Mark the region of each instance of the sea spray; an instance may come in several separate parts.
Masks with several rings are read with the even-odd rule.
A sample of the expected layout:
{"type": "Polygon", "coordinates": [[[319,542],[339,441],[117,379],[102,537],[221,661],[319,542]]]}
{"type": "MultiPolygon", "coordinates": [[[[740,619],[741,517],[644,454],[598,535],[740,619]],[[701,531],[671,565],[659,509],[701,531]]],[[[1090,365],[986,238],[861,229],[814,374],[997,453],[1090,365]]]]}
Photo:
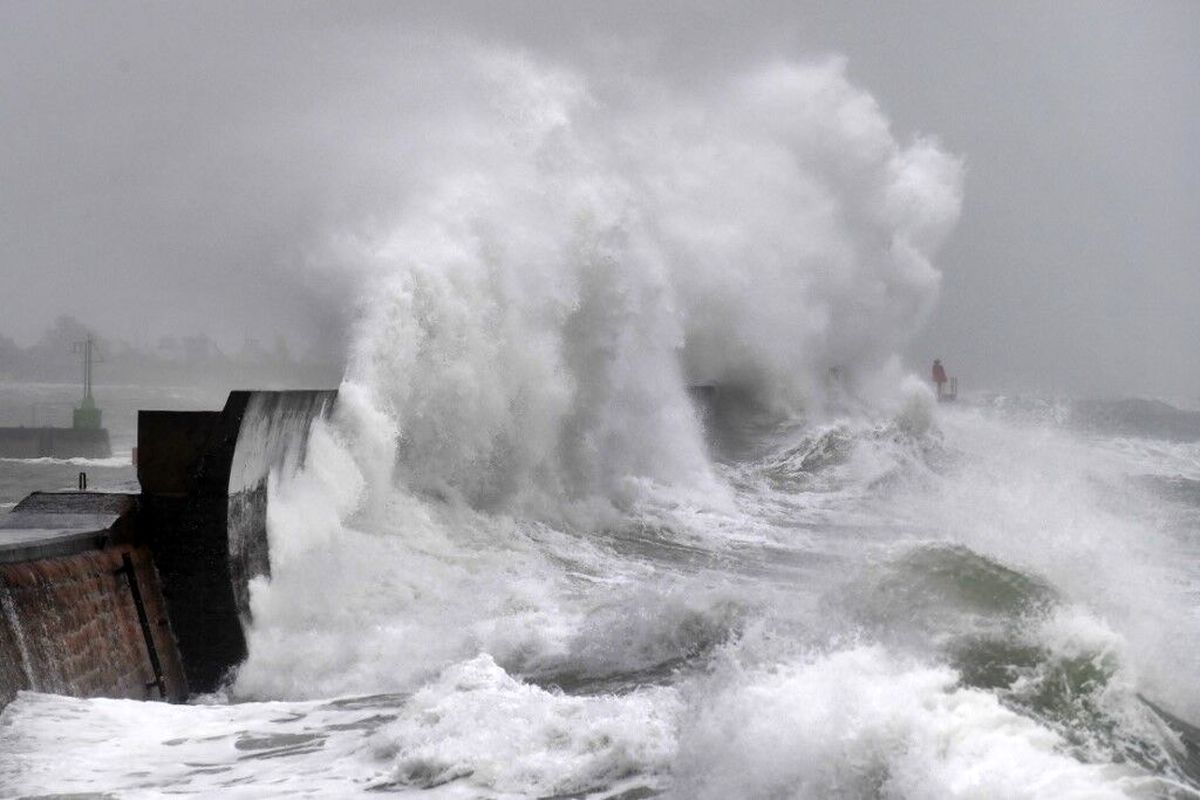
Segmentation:
{"type": "Polygon", "coordinates": [[[253,584],[250,655],[226,693],[185,707],[21,693],[0,719],[0,786],[14,794],[70,793],[369,796],[382,791],[425,798],[610,797],[1194,797],[1198,776],[1180,717],[1197,718],[1196,445],[1160,442],[1122,411],[1121,439],[1070,429],[1064,402],[1015,398],[1011,408],[937,405],[895,357],[937,297],[939,276],[930,259],[959,214],[961,164],[928,139],[898,142],[872,97],[847,82],[841,61],[776,62],[700,87],[572,70],[515,52],[454,48],[431,69],[398,75],[391,100],[426,99],[411,126],[355,149],[383,175],[404,177],[332,245],[329,259],[360,299],[350,361],[333,418],[315,423],[303,471],[272,475],[268,489],[273,574],[253,584]],[[685,389],[696,382],[720,385],[712,414],[698,414],[685,389]]]}
{"type": "Polygon", "coordinates": [[[832,368],[840,385],[875,394],[895,391],[899,375],[893,357],[936,299],[938,274],[928,259],[958,215],[960,164],[925,139],[900,147],[872,98],[849,83],[839,60],[804,65],[777,63],[729,81],[703,96],[640,92],[604,103],[590,92],[586,78],[520,55],[490,52],[481,58],[476,103],[457,110],[458,123],[415,207],[405,208],[386,232],[347,244],[353,259],[367,262],[363,306],[347,376],[398,428],[398,482],[481,507],[550,515],[577,499],[629,500],[630,479],[646,478],[707,493],[718,490],[708,469],[699,425],[684,390],[689,381],[739,385],[793,408],[820,406],[832,368]]]}
{"type": "MultiPolygon", "coordinates": [[[[574,723],[550,736],[496,717],[477,731],[440,713],[379,731],[377,751],[399,787],[463,784],[489,792],[586,791],[634,774],[657,787],[668,770],[680,795],[823,796],[830,792],[968,796],[1001,787],[1010,796],[1117,796],[1158,791],[1156,744],[1129,688],[1141,665],[1125,654],[1098,678],[1086,714],[1042,719],[1022,692],[1074,663],[1038,621],[1046,603],[1083,602],[1105,610],[1104,575],[1076,568],[1093,533],[1119,553],[1129,545],[1124,517],[1098,503],[1092,476],[1071,466],[1072,443],[1022,476],[1011,458],[1030,458],[1025,437],[980,453],[988,424],[973,427],[962,450],[961,415],[935,420],[929,391],[903,376],[894,355],[936,299],[938,275],[928,260],[958,214],[960,165],[923,139],[901,147],[871,98],[845,81],[841,63],[775,64],[708,92],[649,104],[592,93],[586,78],[518,55],[490,53],[478,85],[484,101],[456,110],[459,126],[440,147],[421,202],[402,209],[377,235],[340,243],[362,277],[363,301],[338,414],[314,434],[308,468],[273,487],[270,533],[281,554],[271,579],[255,585],[249,658],[232,687],[237,698],[296,697],[412,690],[433,710],[573,706],[574,723]],[[749,465],[714,459],[686,386],[709,381],[786,421],[749,465]],[[854,606],[839,587],[895,558],[919,572],[910,582],[928,602],[854,606]],[[1055,600],[978,607],[939,580],[960,568],[997,579],[1000,593],[1053,581],[1055,600]],[[1013,637],[1012,684],[972,685],[974,664],[994,643],[970,637],[1013,637]],[[666,698],[654,734],[614,729],[585,747],[589,729],[643,714],[648,696],[666,698]],[[742,653],[760,629],[766,642],[747,664],[723,677],[720,653],[742,653]],[[510,760],[525,765],[515,773],[496,762],[497,742],[519,742],[510,760]],[[926,559],[905,554],[943,538],[953,543],[926,559]],[[589,701],[558,703],[555,680],[589,701]],[[775,549],[760,559],[742,555],[750,542],[775,549]],[[1105,763],[1132,753],[1150,754],[1131,765],[1105,763]],[[619,692],[610,704],[591,701],[607,689],[619,692]]],[[[1118,621],[1127,637],[1157,604],[1136,602],[1118,621]]],[[[1137,569],[1154,584],[1153,545],[1137,569]]]]}
{"type": "Polygon", "coordinates": [[[728,382],[779,406],[820,408],[831,367],[838,370],[840,391],[860,394],[899,384],[894,354],[936,297],[938,276],[928,259],[959,212],[960,164],[924,139],[901,147],[872,98],[846,81],[841,61],[771,64],[701,93],[591,91],[587,77],[519,54],[491,50],[479,55],[422,173],[419,201],[404,205],[373,236],[344,236],[336,247],[362,282],[361,312],[333,429],[315,436],[306,471],[272,497],[273,577],[255,585],[249,660],[239,674],[238,690],[254,695],[400,688],[452,657],[558,649],[590,602],[569,587],[573,572],[596,572],[579,541],[595,530],[626,525],[635,509],[660,506],[684,513],[734,514],[733,493],[711,465],[700,419],[686,392],[690,381],[728,382]]]}
{"type": "MultiPolygon", "coordinates": [[[[957,452],[954,466],[936,481],[897,492],[887,510],[898,520],[918,521],[929,536],[961,543],[975,552],[1050,582],[1065,601],[1083,604],[1128,641],[1127,653],[1145,685],[1180,709],[1194,714],[1200,703],[1193,682],[1179,679],[1200,669],[1200,631],[1196,624],[1193,582],[1181,568],[1193,558],[1190,532],[1170,515],[1161,498],[1130,480],[1149,470],[1140,454],[1150,442],[1129,451],[1113,446],[1122,440],[1087,441],[1055,425],[998,420],[978,409],[964,409],[942,416],[942,428],[957,452]]],[[[1171,456],[1180,449],[1160,443],[1156,469],[1170,472],[1178,466],[1171,456]]]]}

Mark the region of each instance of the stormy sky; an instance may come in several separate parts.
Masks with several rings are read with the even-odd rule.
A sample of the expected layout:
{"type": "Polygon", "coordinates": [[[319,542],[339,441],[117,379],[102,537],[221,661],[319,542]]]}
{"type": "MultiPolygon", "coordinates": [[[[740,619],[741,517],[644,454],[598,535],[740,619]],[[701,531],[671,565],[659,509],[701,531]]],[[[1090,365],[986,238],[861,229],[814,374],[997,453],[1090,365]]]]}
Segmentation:
{"type": "Polygon", "coordinates": [[[327,265],[330,238],[378,222],[388,209],[414,200],[405,189],[416,142],[436,140],[440,132],[422,123],[445,105],[463,49],[473,42],[517,47],[597,77],[619,70],[690,90],[769,59],[844,55],[849,78],[875,95],[902,142],[929,133],[966,163],[965,205],[960,223],[936,261],[944,274],[940,304],[906,355],[915,369],[939,355],[968,388],[1200,398],[1200,3],[1194,2],[947,2],[715,3],[88,3],[4,2],[0,19],[0,332],[28,344],[61,313],[73,314],[105,335],[152,343],[161,335],[205,331],[232,350],[248,335],[270,343],[281,330],[298,350],[338,351],[353,312],[353,276],[327,265]]]}

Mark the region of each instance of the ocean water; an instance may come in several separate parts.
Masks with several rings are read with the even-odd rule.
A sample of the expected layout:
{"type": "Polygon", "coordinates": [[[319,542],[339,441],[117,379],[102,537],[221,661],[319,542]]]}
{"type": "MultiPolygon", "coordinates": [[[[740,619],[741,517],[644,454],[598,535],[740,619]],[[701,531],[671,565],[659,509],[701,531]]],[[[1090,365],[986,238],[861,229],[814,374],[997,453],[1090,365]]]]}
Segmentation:
{"type": "MultiPolygon", "coordinates": [[[[1187,720],[1200,718],[1195,676],[1200,652],[1200,443],[1086,433],[1059,407],[1060,422],[982,402],[912,410],[893,420],[784,421],[718,403],[707,421],[725,443],[713,469],[730,491],[729,505],[714,509],[663,494],[595,529],[555,526],[426,498],[393,496],[372,522],[274,550],[274,581],[256,587],[252,655],[225,693],[180,706],[23,693],[0,717],[0,782],[12,796],[81,793],[134,798],[186,794],[221,797],[403,795],[434,797],[1189,797],[1198,794],[1194,752],[1159,710],[1187,720]]],[[[317,492],[305,479],[345,486],[332,454],[310,454],[310,473],[275,487],[271,536],[289,536],[313,510],[286,494],[317,492]]],[[[337,431],[321,427],[313,447],[337,449],[337,431]]]]}
{"type": "Polygon", "coordinates": [[[0,716],[0,783],[9,795],[269,797],[578,798],[1156,798],[1200,795],[1194,721],[1200,720],[1200,443],[1187,435],[1195,419],[1146,400],[1112,404],[978,396],[941,406],[897,358],[938,299],[937,247],[959,216],[962,164],[929,139],[898,142],[873,98],[847,81],[840,61],[771,65],[695,95],[617,91],[526,55],[488,51],[453,74],[453,105],[412,170],[421,200],[337,243],[338,270],[360,285],[360,307],[335,414],[314,426],[303,468],[271,478],[268,524],[273,577],[253,582],[249,654],[220,693],[177,706],[22,693],[0,716]],[[719,387],[702,402],[687,387],[719,387]]]}

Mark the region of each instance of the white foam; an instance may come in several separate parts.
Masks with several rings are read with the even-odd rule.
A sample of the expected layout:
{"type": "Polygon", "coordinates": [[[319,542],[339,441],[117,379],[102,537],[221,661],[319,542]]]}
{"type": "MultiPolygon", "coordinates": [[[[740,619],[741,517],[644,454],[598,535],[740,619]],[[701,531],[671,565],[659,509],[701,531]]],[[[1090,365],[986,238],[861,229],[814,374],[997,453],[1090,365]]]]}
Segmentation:
{"type": "Polygon", "coordinates": [[[398,782],[417,787],[433,786],[459,778],[474,789],[527,797],[567,795],[605,788],[632,774],[651,786],[661,780],[674,754],[675,728],[679,705],[676,690],[664,688],[648,689],[624,696],[568,697],[514,681],[486,655],[451,668],[413,696],[401,718],[383,728],[374,739],[375,752],[388,755],[395,763],[392,774],[398,782]]]}
{"type": "Polygon", "coordinates": [[[62,458],[42,457],[22,459],[18,458],[0,458],[0,462],[16,463],[27,465],[60,465],[79,466],[99,468],[116,468],[129,467],[133,464],[130,456],[115,456],[104,458],[86,458],[82,457],[62,458]]]}
{"type": "Polygon", "coordinates": [[[453,158],[439,154],[419,203],[405,211],[385,234],[345,245],[353,274],[365,274],[363,308],[352,351],[347,384],[376,414],[400,446],[393,463],[405,484],[484,507],[575,519],[579,503],[597,497],[624,507],[651,481],[719,505],[725,492],[709,471],[698,421],[684,392],[687,381],[749,385],[784,406],[820,399],[829,368],[838,367],[843,386],[859,393],[893,392],[899,375],[894,350],[916,327],[937,294],[938,274],[928,259],[958,215],[960,165],[924,139],[903,148],[872,98],[846,81],[841,61],[798,65],[781,62],[738,76],[701,97],[634,93],[621,102],[594,93],[586,76],[511,53],[487,52],[476,65],[479,99],[459,112],[449,139],[453,158]]]}
{"type": "Polygon", "coordinates": [[[895,656],[879,646],[859,646],[754,666],[727,661],[713,675],[674,687],[645,688],[628,694],[572,697],[517,681],[486,655],[449,666],[410,697],[384,696],[328,702],[278,702],[190,707],[21,693],[0,719],[0,782],[16,793],[112,792],[135,799],[183,792],[231,797],[350,796],[381,788],[435,798],[548,796],[635,786],[667,791],[669,797],[728,798],[867,796],[974,798],[1115,798],[1156,796],[1167,784],[1129,765],[1080,763],[1056,733],[1006,708],[991,693],[959,687],[953,671],[895,656]]]}
{"type": "Polygon", "coordinates": [[[875,645],[859,647],[749,670],[733,667],[714,680],[722,682],[683,725],[672,796],[702,798],[936,797],[941,798],[1120,798],[1145,795],[1160,787],[1159,781],[1128,766],[1081,763],[1065,753],[1066,743],[1050,730],[1007,709],[990,693],[957,687],[953,670],[906,661],[875,645]]]}
{"type": "Polygon", "coordinates": [[[1179,540],[1157,499],[1128,480],[1143,469],[1104,442],[1091,441],[1053,425],[1032,425],[998,420],[976,410],[960,409],[939,414],[945,443],[955,459],[927,481],[917,483],[900,492],[881,509],[935,537],[957,542],[1025,573],[1046,578],[1066,602],[1082,605],[1127,641],[1127,655],[1143,683],[1142,689],[1192,715],[1200,706],[1194,683],[1180,679],[1200,668],[1200,631],[1188,593],[1192,545],[1179,540]]]}
{"type": "Polygon", "coordinates": [[[325,702],[184,706],[112,700],[83,700],[25,692],[0,717],[0,787],[19,794],[114,792],[127,799],[183,794],[237,798],[305,796],[374,796],[373,788],[433,798],[547,796],[618,785],[633,775],[642,786],[659,784],[674,752],[674,726],[680,703],[674,689],[650,689],[619,697],[576,698],[528,685],[511,678],[486,655],[450,667],[410,698],[388,696],[325,702]]]}
{"type": "Polygon", "coordinates": [[[895,378],[894,347],[914,330],[937,291],[938,276],[928,259],[959,213],[960,164],[925,140],[900,146],[871,97],[849,83],[839,60],[757,68],[702,96],[629,96],[620,102],[594,90],[586,76],[521,54],[489,50],[464,63],[463,104],[422,170],[420,201],[395,215],[382,233],[339,242],[347,272],[362,277],[362,311],[333,423],[314,432],[306,469],[290,484],[274,485],[269,520],[273,576],[252,586],[254,625],[236,689],[243,696],[294,697],[408,687],[444,665],[486,651],[506,665],[554,661],[597,600],[575,574],[611,583],[642,567],[597,552],[581,539],[598,530],[665,519],[674,530],[745,527],[735,496],[709,462],[700,420],[686,393],[687,380],[753,380],[760,392],[785,405],[819,398],[829,366],[841,368],[844,390],[864,393],[895,378]]]}
{"type": "Polygon", "coordinates": [[[1173,478],[1178,477],[1200,482],[1200,442],[1177,442],[1129,437],[1096,437],[1092,440],[1098,450],[1110,452],[1132,472],[1173,478]]]}
{"type": "Polygon", "coordinates": [[[184,706],[121,700],[85,700],[22,691],[0,716],[0,783],[6,796],[102,792],[113,792],[124,798],[155,798],[177,793],[238,798],[291,795],[314,792],[336,797],[382,773],[385,764],[375,762],[361,730],[340,731],[334,727],[370,716],[372,711],[327,709],[320,703],[296,704],[272,703],[229,706],[184,706]]]}

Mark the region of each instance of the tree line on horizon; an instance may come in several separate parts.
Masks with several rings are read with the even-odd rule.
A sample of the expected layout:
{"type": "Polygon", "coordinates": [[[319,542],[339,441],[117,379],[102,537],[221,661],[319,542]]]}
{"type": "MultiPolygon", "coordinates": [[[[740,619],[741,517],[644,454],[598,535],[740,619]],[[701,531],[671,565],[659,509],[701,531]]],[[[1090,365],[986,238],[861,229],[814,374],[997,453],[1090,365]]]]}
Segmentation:
{"type": "Polygon", "coordinates": [[[283,334],[277,335],[270,347],[264,347],[259,340],[247,337],[236,352],[226,353],[205,332],[182,336],[163,336],[151,347],[103,337],[71,315],[60,315],[35,343],[24,347],[0,333],[0,380],[52,382],[73,382],[81,379],[82,365],[78,344],[90,337],[94,343],[96,384],[107,382],[119,383],[164,382],[189,383],[223,378],[236,379],[242,374],[254,384],[288,382],[292,379],[321,378],[324,384],[340,376],[341,365],[327,356],[308,354],[297,357],[283,334]]]}

